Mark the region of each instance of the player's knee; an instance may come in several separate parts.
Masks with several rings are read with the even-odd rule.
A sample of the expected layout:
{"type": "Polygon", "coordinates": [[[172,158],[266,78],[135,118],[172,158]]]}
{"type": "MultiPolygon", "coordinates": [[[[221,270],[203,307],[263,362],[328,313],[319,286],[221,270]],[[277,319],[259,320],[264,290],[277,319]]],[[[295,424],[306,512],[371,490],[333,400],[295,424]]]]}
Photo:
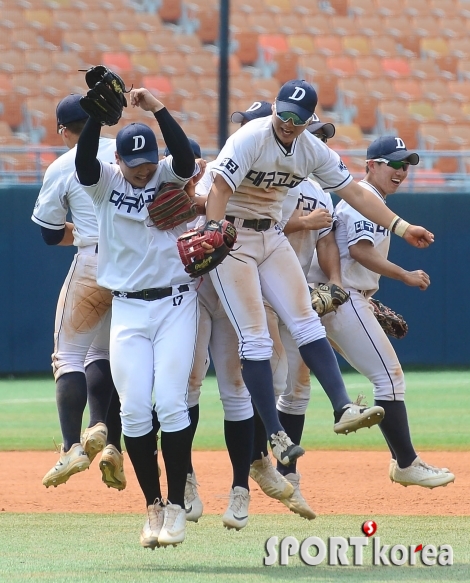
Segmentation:
{"type": "Polygon", "coordinates": [[[165,432],[173,432],[180,431],[186,428],[190,425],[190,421],[189,416],[187,409],[181,409],[177,411],[172,412],[166,411],[162,411],[157,408],[157,412],[158,416],[161,426],[161,430],[165,432]]]}
{"type": "Polygon", "coordinates": [[[268,338],[247,339],[242,342],[239,348],[239,355],[240,359],[251,360],[270,360],[273,353],[273,343],[269,336],[268,338]]]}
{"type": "Polygon", "coordinates": [[[250,395],[246,391],[246,395],[242,397],[232,396],[234,397],[226,397],[222,398],[222,402],[224,411],[224,418],[228,421],[242,421],[251,418],[254,414],[250,395]]]}
{"type": "Polygon", "coordinates": [[[326,337],[326,332],[318,316],[314,312],[314,316],[310,319],[297,324],[291,329],[289,329],[293,339],[298,347],[321,339],[326,337]]]}
{"type": "Polygon", "coordinates": [[[193,386],[190,381],[187,400],[188,406],[188,408],[191,408],[199,404],[200,395],[201,393],[200,389],[200,385],[198,386],[193,386]]]}
{"type": "Polygon", "coordinates": [[[283,395],[277,400],[277,409],[282,412],[287,414],[296,415],[303,415],[306,413],[309,401],[309,398],[300,397],[293,400],[286,399],[283,395]]]}

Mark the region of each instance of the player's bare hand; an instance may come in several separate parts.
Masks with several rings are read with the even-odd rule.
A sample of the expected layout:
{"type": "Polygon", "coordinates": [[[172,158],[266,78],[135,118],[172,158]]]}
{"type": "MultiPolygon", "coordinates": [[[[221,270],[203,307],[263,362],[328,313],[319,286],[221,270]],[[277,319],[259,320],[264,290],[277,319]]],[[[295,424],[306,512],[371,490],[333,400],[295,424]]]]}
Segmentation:
{"type": "Polygon", "coordinates": [[[212,253],[215,249],[215,248],[206,242],[202,242],[201,245],[205,250],[205,254],[208,254],[212,253]]]}
{"type": "Polygon", "coordinates": [[[434,234],[430,232],[423,227],[414,225],[410,225],[406,230],[403,237],[410,245],[420,248],[425,248],[434,242],[434,234]]]}
{"type": "Polygon", "coordinates": [[[418,270],[410,272],[406,271],[403,278],[403,282],[407,285],[415,287],[419,287],[422,291],[426,290],[430,284],[430,279],[429,275],[425,272],[421,270],[418,270]]]}
{"type": "Polygon", "coordinates": [[[332,217],[330,213],[327,209],[323,208],[317,208],[308,214],[307,216],[303,217],[303,221],[305,229],[313,230],[317,230],[327,228],[331,226],[333,221],[332,217]]]}
{"type": "Polygon", "coordinates": [[[140,107],[142,110],[156,112],[164,107],[162,103],[146,88],[142,88],[138,89],[132,89],[130,92],[130,96],[129,100],[132,107],[140,107]]]}

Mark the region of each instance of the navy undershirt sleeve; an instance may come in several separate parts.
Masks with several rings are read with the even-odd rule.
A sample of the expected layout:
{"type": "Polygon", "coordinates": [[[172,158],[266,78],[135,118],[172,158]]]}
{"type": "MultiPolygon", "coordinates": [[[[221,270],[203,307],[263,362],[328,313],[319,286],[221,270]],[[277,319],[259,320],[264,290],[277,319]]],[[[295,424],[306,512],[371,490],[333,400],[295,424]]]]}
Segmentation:
{"type": "Polygon", "coordinates": [[[86,186],[95,185],[99,181],[101,168],[99,160],[97,158],[101,128],[101,124],[89,117],[82,131],[77,144],[77,149],[75,163],[78,178],[80,183],[86,186]]]}
{"type": "Polygon", "coordinates": [[[49,229],[45,227],[41,226],[41,234],[43,239],[47,245],[58,245],[63,239],[65,232],[65,227],[59,230],[49,229]]]}
{"type": "Polygon", "coordinates": [[[172,117],[168,110],[165,108],[153,114],[159,124],[163,138],[173,158],[172,165],[174,171],[176,175],[182,178],[189,178],[193,175],[195,167],[194,156],[191,146],[187,137],[183,130],[176,120],[172,117]]]}

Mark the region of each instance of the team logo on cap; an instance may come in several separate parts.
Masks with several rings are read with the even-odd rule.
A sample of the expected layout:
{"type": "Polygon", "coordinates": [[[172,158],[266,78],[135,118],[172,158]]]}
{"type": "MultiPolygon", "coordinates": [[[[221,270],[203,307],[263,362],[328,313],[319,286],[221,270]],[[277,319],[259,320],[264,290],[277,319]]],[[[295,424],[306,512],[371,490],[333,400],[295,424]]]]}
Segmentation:
{"type": "Polygon", "coordinates": [[[142,150],[145,146],[145,142],[146,144],[145,137],[142,135],[136,135],[138,136],[133,136],[134,146],[131,151],[135,151],[142,150]]]}
{"type": "Polygon", "coordinates": [[[401,138],[397,137],[395,137],[396,144],[396,149],[405,149],[406,151],[406,146],[404,142],[401,138]]]}
{"type": "Polygon", "coordinates": [[[300,101],[304,98],[306,93],[305,89],[296,86],[294,93],[288,98],[296,101],[300,101]]]}

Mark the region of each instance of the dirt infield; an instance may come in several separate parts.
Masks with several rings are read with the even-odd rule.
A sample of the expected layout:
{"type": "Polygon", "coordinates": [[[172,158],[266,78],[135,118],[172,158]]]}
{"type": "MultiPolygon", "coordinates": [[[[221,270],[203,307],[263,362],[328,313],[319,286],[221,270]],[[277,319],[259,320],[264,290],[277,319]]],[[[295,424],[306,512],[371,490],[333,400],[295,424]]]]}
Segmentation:
{"type": "MultiPolygon", "coordinates": [[[[302,492],[318,515],[334,514],[447,515],[470,515],[470,471],[468,452],[427,452],[422,456],[428,463],[447,466],[456,476],[456,482],[445,487],[431,490],[417,487],[404,487],[391,483],[388,477],[389,454],[382,452],[336,452],[310,451],[299,461],[299,469],[302,475],[302,492]]],[[[145,511],[145,503],[129,460],[125,457],[125,470],[128,482],[127,488],[121,492],[108,488],[102,483],[97,458],[89,470],[71,477],[67,484],[47,489],[42,484],[42,476],[58,461],[56,452],[0,452],[0,511],[5,512],[138,513],[145,511]]],[[[231,470],[227,451],[194,452],[193,461],[206,514],[222,514],[226,509],[231,481],[231,470]]],[[[250,480],[251,496],[250,513],[290,513],[284,505],[265,496],[254,482],[250,480]]],[[[167,491],[163,473],[163,492],[167,491]]]]}

